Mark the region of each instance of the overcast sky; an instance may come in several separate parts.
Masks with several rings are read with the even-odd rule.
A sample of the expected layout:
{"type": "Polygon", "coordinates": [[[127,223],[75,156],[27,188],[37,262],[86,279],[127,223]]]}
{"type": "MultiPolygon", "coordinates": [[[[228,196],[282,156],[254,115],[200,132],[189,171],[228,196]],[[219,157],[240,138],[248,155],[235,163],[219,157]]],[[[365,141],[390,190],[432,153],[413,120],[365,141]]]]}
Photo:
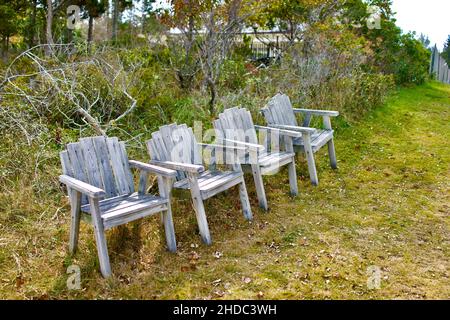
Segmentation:
{"type": "Polygon", "coordinates": [[[419,36],[421,32],[429,37],[432,45],[437,44],[439,49],[442,49],[445,41],[450,33],[450,0],[393,0],[393,9],[396,13],[397,23],[405,32],[410,31],[416,31],[419,36]]]}

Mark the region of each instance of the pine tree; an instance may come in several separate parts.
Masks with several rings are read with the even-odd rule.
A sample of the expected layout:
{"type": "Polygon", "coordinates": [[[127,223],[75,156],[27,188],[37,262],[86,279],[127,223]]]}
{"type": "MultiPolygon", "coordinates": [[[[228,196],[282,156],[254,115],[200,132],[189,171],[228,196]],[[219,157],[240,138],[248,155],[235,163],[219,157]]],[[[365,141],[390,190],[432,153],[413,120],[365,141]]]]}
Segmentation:
{"type": "Polygon", "coordinates": [[[447,40],[445,44],[444,43],[444,48],[442,53],[442,57],[446,60],[447,64],[450,65],[450,35],[449,35],[447,40]]]}

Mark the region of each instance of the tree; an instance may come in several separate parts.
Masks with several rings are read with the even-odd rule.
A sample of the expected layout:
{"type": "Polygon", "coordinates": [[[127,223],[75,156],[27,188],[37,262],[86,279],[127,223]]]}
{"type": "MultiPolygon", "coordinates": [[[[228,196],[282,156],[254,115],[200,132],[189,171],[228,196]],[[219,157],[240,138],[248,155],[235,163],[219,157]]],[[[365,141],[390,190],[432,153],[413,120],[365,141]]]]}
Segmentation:
{"type": "Polygon", "coordinates": [[[120,13],[127,9],[132,7],[132,0],[111,0],[113,1],[113,5],[112,26],[112,40],[115,41],[117,40],[119,21],[120,23],[120,13]]]}
{"type": "Polygon", "coordinates": [[[54,1],[50,0],[46,0],[46,27],[45,32],[47,45],[45,49],[45,53],[48,57],[51,53],[52,47],[54,45],[53,30],[53,25],[54,17],[60,12],[65,10],[70,3],[70,0],[56,0],[54,1]]]}
{"type": "Polygon", "coordinates": [[[83,9],[83,18],[88,20],[88,28],[87,43],[88,51],[90,51],[92,40],[93,42],[93,29],[94,19],[99,17],[105,13],[108,7],[108,0],[84,0],[79,3],[83,9]]]}
{"type": "Polygon", "coordinates": [[[429,46],[430,46],[430,42],[429,37],[421,33],[418,39],[423,45],[425,48],[430,49],[429,46]]]}
{"type": "Polygon", "coordinates": [[[10,42],[10,38],[15,35],[20,34],[23,29],[26,12],[29,4],[27,0],[0,0],[0,26],[1,48],[1,52],[4,57],[9,49],[10,42]]]}
{"type": "Polygon", "coordinates": [[[171,28],[176,28],[181,32],[181,36],[172,43],[172,51],[180,50],[179,54],[175,54],[172,64],[181,88],[188,90],[192,88],[197,75],[201,76],[202,88],[208,90],[210,97],[209,105],[210,113],[214,114],[218,91],[217,86],[220,76],[223,63],[229,56],[235,37],[242,28],[248,15],[254,13],[249,8],[249,4],[258,1],[246,0],[208,0],[204,1],[184,0],[170,0],[171,10],[159,14],[161,22],[171,28]]]}
{"type": "Polygon", "coordinates": [[[36,34],[37,16],[39,0],[31,0],[30,18],[29,19],[28,26],[27,43],[29,48],[33,47],[35,44],[36,38],[35,40],[36,34]]]}
{"type": "Polygon", "coordinates": [[[250,16],[247,23],[254,29],[256,38],[261,42],[268,44],[273,40],[264,38],[256,32],[260,27],[264,30],[279,30],[288,40],[290,44],[283,49],[284,51],[292,47],[295,43],[302,42],[303,55],[307,58],[313,48],[314,37],[316,33],[313,31],[315,27],[324,23],[332,16],[338,16],[339,9],[346,0],[270,0],[262,2],[263,5],[253,5],[254,14],[250,16]]]}
{"type": "Polygon", "coordinates": [[[54,44],[52,31],[53,19],[54,12],[53,9],[53,5],[52,0],[47,0],[47,9],[46,28],[46,38],[47,42],[46,53],[47,56],[50,55],[51,45],[53,45],[54,44]]]}
{"type": "Polygon", "coordinates": [[[267,2],[267,6],[261,11],[259,15],[255,15],[253,21],[255,29],[259,26],[260,27],[270,29],[277,29],[285,33],[286,36],[291,42],[295,40],[300,29],[300,25],[307,20],[307,14],[308,10],[305,1],[297,0],[292,1],[288,0],[274,1],[272,0],[267,2]]]}
{"type": "Polygon", "coordinates": [[[450,66],[450,35],[449,35],[447,40],[444,45],[444,48],[442,54],[443,59],[446,61],[449,66],[450,66]]]}
{"type": "MultiPolygon", "coordinates": [[[[160,19],[162,23],[171,28],[176,28],[182,33],[181,44],[183,52],[175,56],[179,59],[174,60],[174,68],[181,88],[188,90],[192,88],[194,77],[199,70],[198,51],[198,47],[195,47],[196,36],[203,25],[202,14],[206,13],[214,4],[215,0],[200,1],[192,0],[170,0],[171,11],[161,12],[160,19]]],[[[178,43],[175,43],[172,49],[177,51],[178,47],[178,43]]]]}
{"type": "Polygon", "coordinates": [[[426,48],[422,44],[416,37],[415,33],[409,33],[401,36],[400,45],[400,49],[396,54],[395,74],[398,82],[401,83],[411,83],[422,84],[426,79],[428,74],[431,52],[426,48]]]}
{"type": "Polygon", "coordinates": [[[2,38],[2,55],[5,56],[8,50],[9,46],[9,41],[10,37],[16,33],[18,29],[17,24],[17,15],[15,11],[10,7],[6,5],[2,4],[0,7],[0,21],[2,21],[0,25],[0,34],[2,38]]]}

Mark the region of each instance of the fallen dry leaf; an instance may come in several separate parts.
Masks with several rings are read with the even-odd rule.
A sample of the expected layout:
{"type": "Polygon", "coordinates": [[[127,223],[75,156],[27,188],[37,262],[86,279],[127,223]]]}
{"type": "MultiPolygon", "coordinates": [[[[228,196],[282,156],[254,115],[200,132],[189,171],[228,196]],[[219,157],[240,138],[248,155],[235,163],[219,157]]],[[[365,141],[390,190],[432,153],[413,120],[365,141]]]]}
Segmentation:
{"type": "Polygon", "coordinates": [[[220,290],[216,290],[215,292],[214,290],[214,294],[219,297],[223,297],[226,293],[226,292],[220,290]]]}
{"type": "Polygon", "coordinates": [[[197,252],[193,251],[189,254],[189,260],[194,261],[198,260],[200,259],[200,255],[197,252]]]}
{"type": "Polygon", "coordinates": [[[181,270],[182,272],[186,272],[190,271],[191,267],[190,269],[190,266],[181,266],[181,270]]]}
{"type": "Polygon", "coordinates": [[[251,278],[247,277],[243,277],[242,281],[247,284],[248,284],[252,281],[251,278]]]}
{"type": "Polygon", "coordinates": [[[216,286],[220,284],[222,280],[220,279],[216,279],[218,280],[215,280],[211,283],[215,286],[216,286]]]}
{"type": "Polygon", "coordinates": [[[17,276],[15,280],[16,282],[16,288],[19,289],[22,287],[25,282],[25,279],[21,276],[23,275],[18,275],[20,276],[17,276]]]}

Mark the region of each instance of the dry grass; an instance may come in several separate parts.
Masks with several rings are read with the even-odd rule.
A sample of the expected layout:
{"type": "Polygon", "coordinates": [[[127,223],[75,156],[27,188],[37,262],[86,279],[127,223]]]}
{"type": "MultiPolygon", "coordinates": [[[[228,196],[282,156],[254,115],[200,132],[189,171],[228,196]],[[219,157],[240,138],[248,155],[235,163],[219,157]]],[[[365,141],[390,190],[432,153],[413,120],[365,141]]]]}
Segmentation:
{"type": "MultiPolygon", "coordinates": [[[[325,150],[317,156],[321,186],[314,188],[308,184],[306,164],[302,159],[298,167],[300,196],[294,199],[288,196],[287,172],[265,179],[271,210],[268,214],[258,210],[252,180],[247,180],[255,218],[252,223],[245,222],[241,214],[236,189],[206,202],[208,217],[214,243],[210,248],[200,242],[188,193],[177,193],[174,203],[174,216],[179,248],[177,255],[164,250],[164,238],[157,218],[150,218],[111,232],[108,237],[114,277],[105,281],[99,274],[93,235],[90,226],[82,225],[79,254],[72,258],[67,255],[69,208],[63,194],[54,187],[33,186],[25,179],[11,182],[12,186],[0,191],[0,297],[24,299],[72,298],[203,299],[261,298],[266,299],[424,299],[450,298],[449,245],[450,241],[449,198],[450,132],[449,128],[450,87],[434,83],[418,87],[400,90],[385,106],[371,113],[359,124],[339,129],[336,144],[340,170],[333,172],[328,166],[325,150]],[[66,290],[66,267],[71,264],[80,265],[82,272],[82,291],[66,290]],[[380,290],[369,290],[366,285],[368,276],[366,272],[369,266],[381,267],[382,282],[380,290]]],[[[59,169],[57,165],[45,169],[45,175],[56,177],[59,169]]]]}

